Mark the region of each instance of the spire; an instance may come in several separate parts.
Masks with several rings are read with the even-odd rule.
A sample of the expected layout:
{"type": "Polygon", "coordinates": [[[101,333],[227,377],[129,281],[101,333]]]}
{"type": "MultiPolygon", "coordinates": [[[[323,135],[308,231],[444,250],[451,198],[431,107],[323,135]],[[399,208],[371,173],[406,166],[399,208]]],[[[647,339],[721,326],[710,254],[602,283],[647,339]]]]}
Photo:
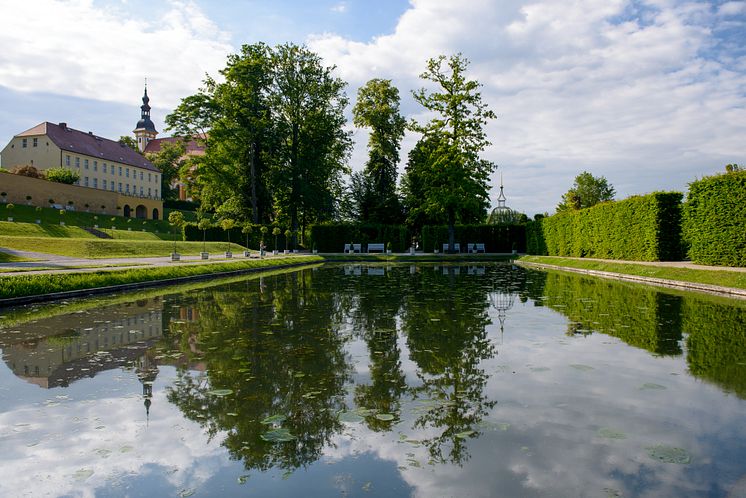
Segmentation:
{"type": "Polygon", "coordinates": [[[498,207],[504,208],[505,207],[506,198],[504,194],[503,188],[503,184],[502,173],[500,175],[500,193],[497,199],[498,203],[498,207]]]}
{"type": "Polygon", "coordinates": [[[149,98],[147,92],[147,77],[145,80],[144,94],[142,98],[141,114],[141,118],[137,123],[134,132],[136,138],[139,151],[144,152],[146,145],[156,137],[158,133],[150,117],[151,108],[149,104],[149,98]]]}

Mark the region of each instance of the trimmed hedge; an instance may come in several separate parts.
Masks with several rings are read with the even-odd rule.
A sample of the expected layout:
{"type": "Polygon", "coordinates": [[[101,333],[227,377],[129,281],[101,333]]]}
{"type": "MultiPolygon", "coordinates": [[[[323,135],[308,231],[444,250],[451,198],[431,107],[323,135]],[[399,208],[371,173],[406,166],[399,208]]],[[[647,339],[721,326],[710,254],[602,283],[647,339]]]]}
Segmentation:
{"type": "Polygon", "coordinates": [[[694,263],[746,267],[746,170],[709,177],[690,183],[688,197],[683,210],[683,224],[684,238],[689,245],[688,256],[694,263]]]}
{"type": "Polygon", "coordinates": [[[345,244],[354,243],[361,243],[365,246],[369,243],[391,243],[392,252],[403,252],[411,245],[411,237],[408,229],[402,225],[364,224],[336,223],[325,223],[310,226],[310,238],[311,248],[315,247],[320,252],[327,252],[332,253],[343,252],[345,244]]]}
{"type": "Polygon", "coordinates": [[[540,255],[586,257],[639,261],[659,261],[680,260],[683,256],[681,232],[681,204],[682,194],[678,192],[657,192],[643,196],[634,196],[621,201],[604,203],[582,210],[564,212],[529,223],[527,230],[528,253],[540,255]]]}
{"type": "MultiPolygon", "coordinates": [[[[484,224],[482,225],[456,225],[455,230],[455,242],[460,244],[461,251],[465,253],[468,243],[484,243],[486,253],[509,253],[514,249],[522,253],[526,251],[526,226],[522,224],[484,224]]],[[[432,252],[436,248],[441,251],[444,243],[448,243],[448,226],[424,226],[422,230],[421,247],[425,252],[432,252]]]]}

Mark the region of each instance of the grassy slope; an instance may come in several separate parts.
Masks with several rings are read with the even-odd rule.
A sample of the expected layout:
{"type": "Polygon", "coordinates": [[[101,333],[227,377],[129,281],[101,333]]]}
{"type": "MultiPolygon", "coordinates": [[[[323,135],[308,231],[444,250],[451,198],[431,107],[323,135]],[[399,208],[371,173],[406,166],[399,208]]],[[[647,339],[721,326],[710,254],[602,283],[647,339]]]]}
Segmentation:
{"type": "Polygon", "coordinates": [[[20,275],[0,277],[0,299],[28,296],[73,290],[86,289],[139,282],[145,282],[163,280],[189,276],[209,274],[217,274],[224,272],[306,263],[310,264],[322,261],[321,257],[313,256],[295,256],[290,257],[256,260],[248,260],[200,265],[188,265],[146,268],[141,269],[70,274],[20,275]]]}
{"type": "MultiPolygon", "coordinates": [[[[0,247],[83,258],[140,257],[168,256],[172,251],[174,246],[172,241],[154,240],[133,240],[66,238],[38,237],[8,237],[0,235],[0,247]]],[[[186,255],[196,255],[201,252],[203,246],[201,242],[177,242],[176,247],[177,252],[186,255]]],[[[206,247],[208,252],[217,254],[225,251],[227,246],[226,242],[207,242],[206,247]]],[[[234,243],[230,245],[233,252],[242,252],[244,248],[234,243]]]]}
{"type": "Polygon", "coordinates": [[[721,286],[742,289],[746,289],[746,272],[733,272],[721,270],[701,270],[686,268],[678,268],[630,263],[618,263],[582,260],[577,259],[547,256],[522,256],[520,261],[565,267],[609,272],[646,277],[721,286]]]}
{"type": "Polygon", "coordinates": [[[11,262],[33,261],[29,259],[9,254],[2,252],[0,252],[0,263],[11,262]]]}

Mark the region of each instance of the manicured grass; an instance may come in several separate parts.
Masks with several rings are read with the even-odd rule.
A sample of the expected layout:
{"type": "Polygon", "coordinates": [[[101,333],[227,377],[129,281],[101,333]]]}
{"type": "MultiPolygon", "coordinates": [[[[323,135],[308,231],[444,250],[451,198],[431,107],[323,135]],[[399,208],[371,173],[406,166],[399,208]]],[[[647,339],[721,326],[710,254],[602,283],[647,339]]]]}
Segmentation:
{"type": "Polygon", "coordinates": [[[746,273],[721,270],[705,270],[627,263],[607,262],[548,256],[522,256],[519,261],[530,263],[544,264],[572,268],[610,272],[645,277],[728,287],[742,289],[746,289],[746,273]]]}
{"type": "Polygon", "coordinates": [[[249,260],[221,263],[190,265],[178,265],[162,267],[81,273],[5,276],[0,278],[0,299],[22,297],[74,290],[95,288],[126,284],[164,280],[195,275],[218,274],[227,272],[276,266],[291,265],[306,263],[310,264],[322,261],[318,256],[293,256],[289,257],[255,260],[249,260]]]}
{"type": "MultiPolygon", "coordinates": [[[[84,258],[146,257],[168,256],[173,250],[174,245],[172,241],[152,240],[133,240],[66,238],[38,237],[8,237],[0,235],[0,247],[21,250],[84,258]]],[[[198,255],[202,250],[202,242],[181,242],[176,243],[176,249],[178,253],[186,255],[198,255]]],[[[206,248],[208,252],[216,254],[225,252],[228,243],[222,242],[206,242],[206,248]]],[[[231,244],[231,250],[235,253],[242,252],[244,248],[236,244],[231,244]]]]}
{"type": "Polygon", "coordinates": [[[0,221],[0,235],[11,237],[49,237],[72,238],[96,238],[95,236],[76,226],[64,226],[47,224],[43,225],[33,223],[15,222],[0,221]]]}

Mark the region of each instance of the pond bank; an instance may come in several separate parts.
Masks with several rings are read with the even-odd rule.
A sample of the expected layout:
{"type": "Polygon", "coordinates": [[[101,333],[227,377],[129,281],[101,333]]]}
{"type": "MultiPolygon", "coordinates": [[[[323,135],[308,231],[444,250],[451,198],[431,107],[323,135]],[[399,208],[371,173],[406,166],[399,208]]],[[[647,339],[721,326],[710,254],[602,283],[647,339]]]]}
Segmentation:
{"type": "Polygon", "coordinates": [[[684,262],[673,263],[663,262],[625,262],[594,259],[570,258],[547,256],[522,256],[515,262],[529,267],[574,272],[598,277],[637,282],[659,286],[692,290],[746,299],[746,270],[738,268],[728,268],[708,267],[704,268],[699,265],[691,265],[684,262]]]}

